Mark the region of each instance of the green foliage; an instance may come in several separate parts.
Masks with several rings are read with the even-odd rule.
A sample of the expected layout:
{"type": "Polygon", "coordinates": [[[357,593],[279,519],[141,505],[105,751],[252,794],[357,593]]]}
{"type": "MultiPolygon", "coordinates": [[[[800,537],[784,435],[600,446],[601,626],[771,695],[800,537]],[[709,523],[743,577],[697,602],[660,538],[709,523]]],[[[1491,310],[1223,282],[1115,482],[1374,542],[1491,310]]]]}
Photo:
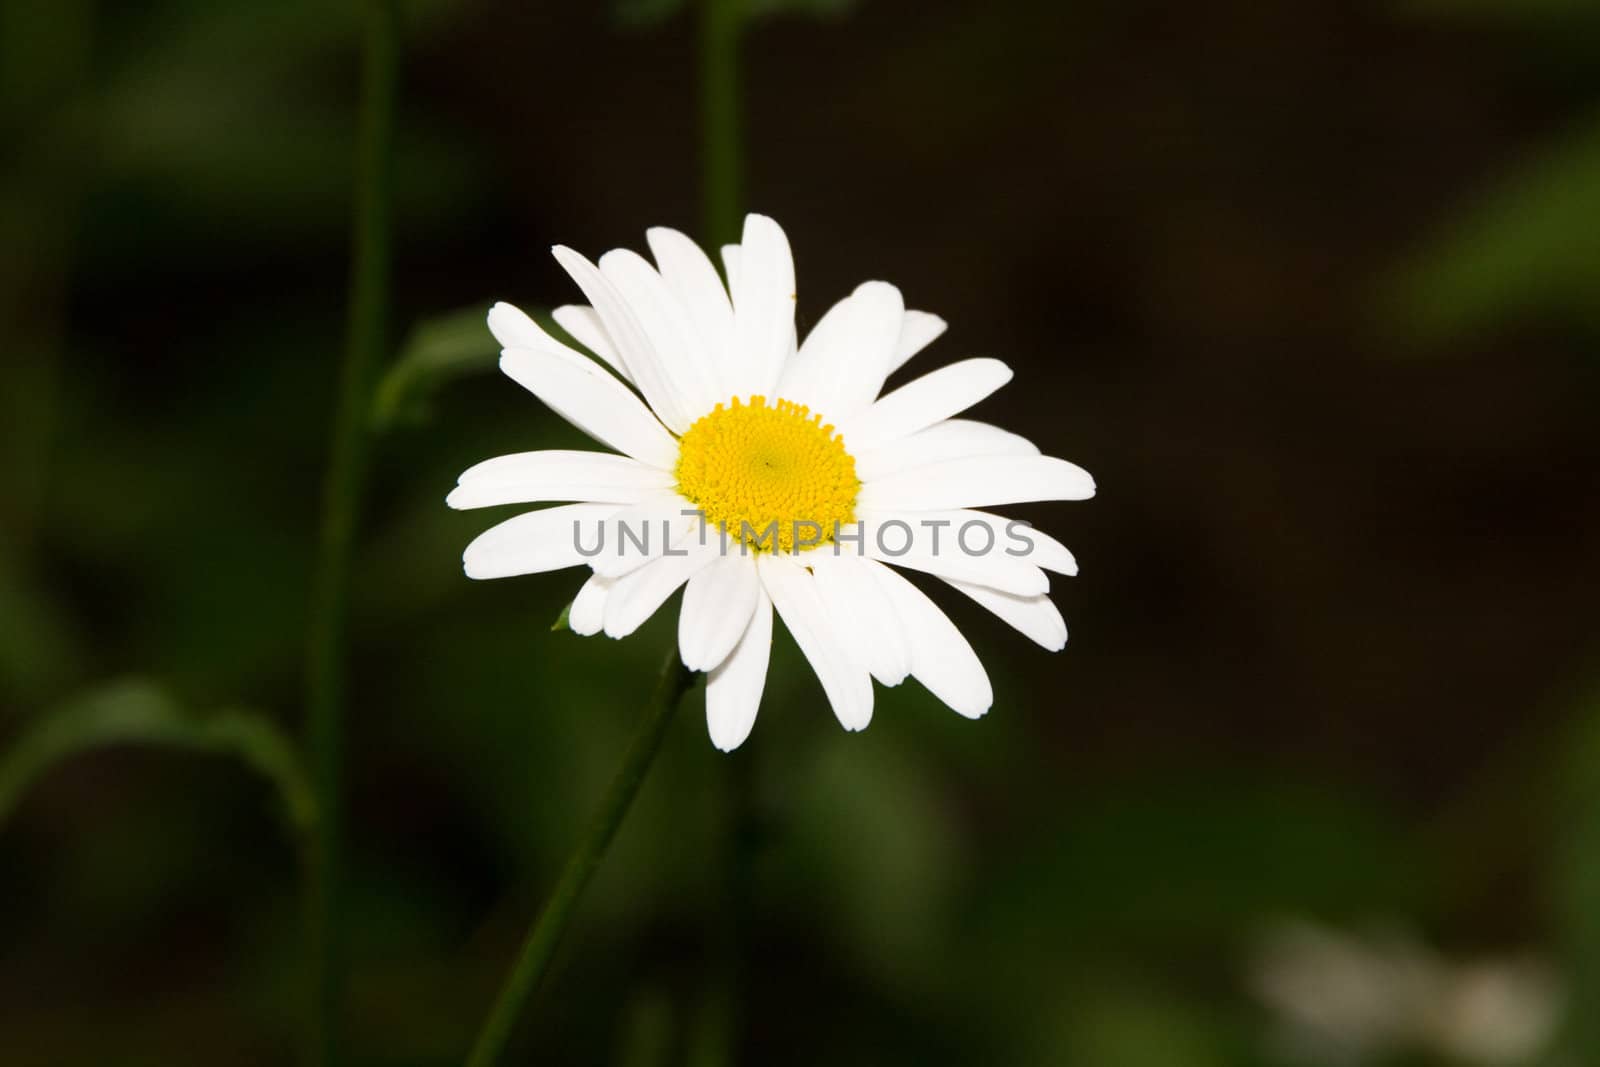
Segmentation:
{"type": "MultiPolygon", "coordinates": [[[[1600,331],[1595,294],[1600,288],[1600,213],[1600,114],[1596,114],[1551,146],[1519,159],[1477,202],[1456,213],[1398,275],[1389,294],[1391,316],[1422,342],[1443,342],[1539,316],[1561,318],[1590,331],[1600,331]]],[[[1585,70],[1600,38],[1600,8],[1586,0],[1410,0],[1402,10],[1425,19],[1507,24],[1525,33],[1549,66],[1552,57],[1573,57],[1564,64],[1585,70]]]]}
{"type": "Polygon", "coordinates": [[[453,312],[423,321],[412,330],[393,365],[384,374],[375,392],[372,416],[373,429],[383,431],[403,423],[420,421],[428,415],[430,397],[437,388],[456,378],[494,367],[500,348],[486,326],[484,309],[475,307],[453,312]]]}
{"type": "Polygon", "coordinates": [[[287,819],[297,832],[304,833],[315,823],[316,807],[311,788],[293,747],[277,726],[257,713],[233,709],[202,717],[185,712],[162,687],[147,681],[133,679],[111,683],[84,694],[46,715],[22,735],[0,759],[0,825],[4,824],[30,786],[63,761],[90,749],[124,744],[161,746],[235,758],[269,782],[277,791],[287,819]]]}
{"type": "MultiPolygon", "coordinates": [[[[747,17],[755,18],[773,15],[793,14],[821,18],[840,17],[852,12],[858,0],[744,0],[747,17]]],[[[657,25],[677,15],[691,5],[685,0],[617,0],[615,11],[617,21],[622,25],[639,28],[657,25]]]]}
{"type": "Polygon", "coordinates": [[[1094,980],[1061,992],[1064,1008],[1042,1027],[1035,1062],[1042,1066],[1052,1064],[1116,1064],[1120,1067],[1237,1067],[1248,1062],[1246,1045],[1228,1031],[1233,1022],[1189,998],[1179,997],[1147,981],[1107,971],[1097,973],[1094,980]]]}
{"type": "MultiPolygon", "coordinates": [[[[383,374],[375,390],[371,418],[372,429],[379,432],[425,421],[430,416],[432,396],[450,381],[495,368],[501,348],[485,324],[486,308],[473,306],[423,320],[412,329],[393,364],[383,374]]],[[[536,309],[527,311],[543,329],[557,337],[567,337],[546,311],[536,309]]]]}
{"type": "Polygon", "coordinates": [[[1424,340],[1446,340],[1536,314],[1561,316],[1592,329],[1600,329],[1600,226],[1594,222],[1600,218],[1600,115],[1554,148],[1519,167],[1474,208],[1452,221],[1398,278],[1396,310],[1424,340]]]}
{"type": "MultiPolygon", "coordinates": [[[[1075,643],[1049,658],[947,590],[941,600],[989,663],[998,699],[980,724],[950,716],[914,683],[880,691],[872,729],[840,732],[813,673],[780,626],[759,723],[738,754],[712,751],[693,696],[589,893],[549,993],[522,1035],[540,1062],[684,1063],[717,1046],[716,993],[728,981],[732,1062],[1280,1067],[1244,950],[1280,914],[1340,927],[1393,918],[1448,949],[1554,951],[1575,1005],[1595,1003],[1600,980],[1600,735],[1499,760],[1542,731],[1541,696],[1574,666],[1580,607],[1541,599],[1585,576],[1574,544],[1588,511],[1541,491],[1591,440],[1544,401],[1579,382],[1555,351],[1521,350],[1487,375],[1527,401],[1471,430],[1446,377],[1354,378],[1332,351],[1287,365],[1251,341],[1318,343],[1344,306],[1322,282],[1331,254],[1361,277],[1383,273],[1385,174],[1420,162],[1433,241],[1386,290],[1403,322],[1436,339],[1593,314],[1600,121],[1539,140],[1594,104],[1592,0],[1396,0],[1404,28],[1288,5],[1267,23],[1206,15],[1202,34],[1157,34],[1115,5],[952,5],[873,38],[811,32],[802,20],[851,12],[850,0],[723,0],[742,19],[777,14],[748,38],[749,117],[757,147],[750,205],[797,219],[805,318],[858,267],[908,284],[907,294],[1031,363],[995,418],[1048,438],[1049,395],[1083,398],[1055,442],[1084,441],[1141,500],[1178,487],[1171,523],[1133,507],[1039,514],[1100,565],[1059,589],[1075,643]],[[727,905],[725,823],[743,777],[752,794],[748,900],[727,905]],[[1467,605],[1514,626],[1478,644],[1451,620],[1467,605]],[[1535,472],[1513,508],[1482,487],[1489,473],[1535,472]],[[1471,174],[1430,171],[1434,149],[1494,160],[1471,174]],[[778,79],[837,44],[840,64],[820,79],[778,79]],[[1419,108],[1461,112],[1408,146],[1419,108]],[[1248,295],[1195,316],[1214,283],[1248,295]],[[717,940],[732,933],[743,964],[723,976],[717,940]],[[1355,80],[1342,58],[1371,45],[1371,62],[1355,80]],[[1209,473],[1163,474],[1191,450],[1209,473]],[[1276,336],[1276,296],[1302,323],[1276,336]],[[1252,289],[1268,263],[1285,288],[1252,289]],[[1353,196],[1325,195],[1354,166],[1353,196]]],[[[171,693],[248,693],[286,709],[303,676],[305,602],[347,273],[360,2],[61,4],[0,3],[0,120],[17,143],[0,186],[11,286],[34,334],[6,337],[0,444],[0,892],[4,905],[6,1065],[290,1061],[306,984],[298,892],[257,773],[302,828],[316,816],[290,738],[247,713],[192,715],[171,693]],[[153,745],[163,768],[123,810],[93,782],[26,802],[27,790],[79,752],[106,768],[153,745]]],[[[699,154],[687,57],[664,55],[639,94],[641,50],[695,48],[701,0],[620,0],[600,8],[403,0],[408,41],[397,150],[397,343],[384,354],[368,429],[429,428],[384,438],[352,563],[348,886],[351,1064],[452,1064],[610,777],[677,623],[670,605],[628,641],[545,634],[582,571],[473,584],[460,575],[461,547],[506,513],[448,511],[440,498],[466,465],[513,450],[595,446],[523,391],[499,381],[481,304],[445,314],[487,277],[546,300],[573,290],[525,250],[559,238],[597,252],[659,220],[694,229],[699,154]],[[611,15],[657,32],[619,41],[611,15]],[[563,98],[582,80],[622,90],[563,98]]],[[[1594,1033],[1574,1035],[1568,1064],[1598,1063],[1594,1033]]]]}
{"type": "MultiPolygon", "coordinates": [[[[18,566],[19,562],[10,552],[0,551],[0,709],[6,700],[26,700],[64,678],[80,663],[82,652],[56,601],[32,576],[18,566]]],[[[0,721],[9,718],[4,710],[0,710],[0,721]]]]}
{"type": "Polygon", "coordinates": [[[852,11],[858,0],[747,0],[749,14],[754,17],[784,14],[795,14],[814,17],[835,17],[844,15],[852,11]]]}

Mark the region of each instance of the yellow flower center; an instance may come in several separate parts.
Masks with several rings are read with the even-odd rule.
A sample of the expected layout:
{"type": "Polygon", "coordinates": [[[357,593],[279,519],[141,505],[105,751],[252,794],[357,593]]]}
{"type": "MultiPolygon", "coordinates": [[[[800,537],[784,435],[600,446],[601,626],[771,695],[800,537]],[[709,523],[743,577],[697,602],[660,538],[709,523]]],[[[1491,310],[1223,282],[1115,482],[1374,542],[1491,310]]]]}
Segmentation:
{"type": "Polygon", "coordinates": [[[853,523],[855,501],[861,484],[841,436],[805,407],[782,399],[768,407],[765,397],[756,395],[746,404],[736,397],[696,421],[682,437],[676,472],[679,492],[699,508],[707,520],[758,551],[807,549],[832,540],[836,527],[853,523]]]}

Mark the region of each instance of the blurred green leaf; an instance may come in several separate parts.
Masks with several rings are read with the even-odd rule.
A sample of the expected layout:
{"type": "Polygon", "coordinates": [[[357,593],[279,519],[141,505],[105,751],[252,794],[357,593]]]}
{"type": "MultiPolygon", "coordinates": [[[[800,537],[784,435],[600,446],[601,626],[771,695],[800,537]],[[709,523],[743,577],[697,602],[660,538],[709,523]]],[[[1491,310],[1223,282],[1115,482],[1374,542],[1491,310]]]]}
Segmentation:
{"type": "MultiPolygon", "coordinates": [[[[383,375],[374,394],[372,427],[380,432],[405,424],[421,422],[429,416],[432,393],[454,379],[496,367],[501,347],[486,325],[486,308],[474,306],[427,319],[413,328],[392,366],[383,375]]],[[[542,329],[559,339],[567,338],[574,348],[587,352],[560,328],[546,310],[525,309],[542,329]]]]}
{"type": "Polygon", "coordinates": [[[38,11],[25,4],[0,4],[0,121],[36,123],[79,86],[87,70],[95,18],[95,6],[87,0],[65,0],[52,6],[49,18],[41,18],[38,11]]]}
{"type": "MultiPolygon", "coordinates": [[[[211,247],[217,234],[306,254],[306,243],[344,234],[353,177],[355,110],[322,95],[329,72],[342,70],[360,30],[360,6],[289,0],[282,4],[138,5],[157,9],[95,37],[93,84],[33,120],[38,129],[36,155],[92,160],[96,183],[86,228],[98,237],[84,248],[87,268],[98,271],[145,258],[151,247],[211,247]]],[[[481,190],[482,167],[457,129],[412,115],[396,139],[396,212],[409,232],[450,227],[481,190]]],[[[415,0],[407,6],[421,19],[412,32],[431,32],[457,6],[446,0],[415,0]]]]}
{"type": "Polygon", "coordinates": [[[316,819],[314,795],[293,746],[274,723],[251,711],[229,710],[202,717],[184,712],[164,689],[151,682],[135,679],[111,683],[85,694],[45,716],[22,735],[0,759],[0,824],[4,823],[30,786],[62,761],[86,750],[120,744],[154,745],[235,757],[269,781],[276,788],[290,824],[304,833],[316,819]]]}
{"type": "Polygon", "coordinates": [[[473,307],[426,320],[413,329],[395,361],[379,382],[374,398],[373,429],[383,431],[404,422],[416,422],[426,417],[431,393],[447,381],[494,366],[500,347],[485,324],[485,309],[473,307]]]}
{"type": "Polygon", "coordinates": [[[751,15],[757,17],[777,14],[792,13],[816,17],[829,17],[842,15],[852,11],[858,0],[748,0],[748,7],[751,15]]]}
{"type": "Polygon", "coordinates": [[[1400,276],[1394,292],[1394,312],[1426,340],[1446,339],[1499,325],[1530,312],[1562,313],[1585,325],[1600,326],[1595,293],[1600,292],[1600,182],[1600,116],[1557,146],[1509,177],[1474,209],[1457,218],[1400,276]]]}
{"type": "Polygon", "coordinates": [[[832,909],[837,933],[881,982],[914,987],[930,977],[940,938],[946,933],[962,870],[962,840],[929,767],[880,733],[861,744],[827,746],[787,788],[786,866],[781,872],[785,892],[796,893],[814,907],[832,909]]]}
{"type": "Polygon", "coordinates": [[[617,1050],[613,1061],[623,1067],[661,1067],[672,1062],[674,1031],[673,1004],[668,992],[654,985],[636,991],[625,1010],[617,1034],[617,1050]]]}
{"type": "MultiPolygon", "coordinates": [[[[821,18],[843,16],[854,8],[858,0],[745,0],[747,18],[790,13],[821,18]]],[[[673,17],[690,5],[684,0],[617,0],[615,15],[618,22],[625,26],[639,28],[657,25],[673,17]]]]}
{"type": "Polygon", "coordinates": [[[1250,1062],[1235,1020],[1215,1006],[1201,1006],[1178,990],[1166,989],[1148,977],[1105,968],[1096,970],[1090,980],[1067,981],[1054,993],[1062,1007],[1041,1023],[1036,1062],[1043,1064],[1097,1065],[1114,1063],[1120,1067],[1220,1067],[1250,1062]]]}
{"type": "Polygon", "coordinates": [[[6,703],[26,701],[70,676],[71,670],[82,660],[84,651],[61,603],[49,592],[6,545],[0,544],[0,721],[12,719],[5,709],[6,703]]]}
{"type": "Polygon", "coordinates": [[[1125,953],[1138,944],[1188,944],[1208,952],[1249,933],[1262,916],[1285,913],[1340,918],[1386,909],[1414,912],[1421,864],[1398,825],[1381,810],[1328,784],[1235,773],[1228,776],[1165,777],[1128,784],[1127,791],[1104,789],[1094,804],[1080,804],[1060,812],[1054,826],[1040,819],[1037,839],[1015,841],[1011,860],[994,862],[985,883],[981,919],[984,940],[999,946],[1007,939],[1013,964],[1041,951],[1049,959],[1065,945],[1080,953],[1095,946],[1125,953]],[[1051,914],[1052,923],[1041,926],[1033,916],[1051,914]]]}
{"type": "Polygon", "coordinates": [[[552,624],[550,628],[552,632],[562,632],[570,629],[570,616],[572,604],[568,603],[561,611],[558,617],[552,624]]]}

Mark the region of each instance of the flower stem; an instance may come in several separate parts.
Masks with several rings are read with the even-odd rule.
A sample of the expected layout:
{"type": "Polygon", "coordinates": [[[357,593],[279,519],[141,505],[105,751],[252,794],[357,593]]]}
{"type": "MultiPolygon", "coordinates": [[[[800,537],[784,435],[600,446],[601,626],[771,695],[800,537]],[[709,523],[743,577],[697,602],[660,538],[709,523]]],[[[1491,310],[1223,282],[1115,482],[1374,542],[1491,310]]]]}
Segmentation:
{"type": "Polygon", "coordinates": [[[525,940],[519,956],[504,984],[473,1048],[467,1067],[491,1067],[496,1063],[525,1004],[547,970],[577,902],[599,864],[637,794],[659,750],[679,703],[697,675],[682,666],[675,645],[668,655],[650,703],[599,808],[577,848],[569,858],[551,896],[525,940]]]}
{"type": "Polygon", "coordinates": [[[705,224],[707,236],[714,246],[738,241],[740,232],[741,170],[738,46],[745,0],[700,0],[701,112],[705,224]]]}
{"type": "MultiPolygon", "coordinates": [[[[720,876],[709,895],[709,975],[702,1004],[692,1027],[687,1062],[693,1067],[724,1067],[735,1059],[742,959],[741,941],[746,923],[750,874],[753,858],[753,751],[749,748],[726,762],[721,793],[723,812],[720,876]]],[[[700,36],[699,45],[705,238],[714,246],[739,241],[742,227],[742,145],[740,133],[739,50],[747,0],[700,0],[700,36]]]]}
{"type": "Polygon", "coordinates": [[[395,121],[399,39],[398,17],[393,0],[367,0],[346,345],[325,486],[317,573],[312,595],[307,669],[309,746],[319,815],[309,871],[310,1027],[308,1061],[326,1067],[337,1062],[340,1049],[339,1027],[345,975],[344,943],[341,935],[343,810],[342,793],[344,666],[348,609],[348,574],[367,465],[367,432],[373,377],[387,343],[390,279],[392,150],[395,121]]]}

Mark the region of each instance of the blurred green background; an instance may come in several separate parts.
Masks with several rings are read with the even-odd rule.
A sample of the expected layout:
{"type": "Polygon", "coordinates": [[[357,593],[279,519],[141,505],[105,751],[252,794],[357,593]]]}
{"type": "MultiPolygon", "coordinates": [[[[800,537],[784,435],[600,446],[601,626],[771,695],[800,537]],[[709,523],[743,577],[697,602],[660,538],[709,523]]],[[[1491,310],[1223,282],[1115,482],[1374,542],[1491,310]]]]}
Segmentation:
{"type": "MultiPolygon", "coordinates": [[[[695,693],[589,895],[508,1062],[592,1064],[1015,1064],[1019,1065],[1600,1064],[1600,491],[1600,10],[1589,0],[1223,3],[767,0],[744,33],[745,205],[778,217],[796,247],[802,327],[862,279],[884,277],[952,327],[911,371],[975,354],[1006,358],[1018,379],[980,412],[1095,472],[1097,500],[1019,509],[1077,551],[1084,573],[1054,585],[1073,638],[1051,657],[969,604],[936,593],[990,666],[997,703],[978,724],[955,717],[914,684],[883,691],[867,733],[843,734],[793,644],[781,637],[753,740],[731,758],[710,748],[695,693]]],[[[299,759],[308,596],[343,334],[359,80],[359,4],[306,0],[5,1],[0,39],[0,1061],[7,1065],[288,1064],[299,1055],[305,994],[301,876],[307,793],[299,759]]],[[[405,5],[396,171],[394,345],[373,417],[373,468],[355,558],[348,737],[349,1063],[398,1066],[459,1063],[525,928],[605,786],[675,631],[671,607],[624,643],[549,632],[579,574],[469,583],[459,552],[493,517],[442,506],[457,473],[485,456],[586,442],[493,368],[482,312],[496,298],[544,308],[577,298],[545,249],[637,247],[655,223],[702,233],[695,13],[673,5],[431,0],[405,5]]]]}

